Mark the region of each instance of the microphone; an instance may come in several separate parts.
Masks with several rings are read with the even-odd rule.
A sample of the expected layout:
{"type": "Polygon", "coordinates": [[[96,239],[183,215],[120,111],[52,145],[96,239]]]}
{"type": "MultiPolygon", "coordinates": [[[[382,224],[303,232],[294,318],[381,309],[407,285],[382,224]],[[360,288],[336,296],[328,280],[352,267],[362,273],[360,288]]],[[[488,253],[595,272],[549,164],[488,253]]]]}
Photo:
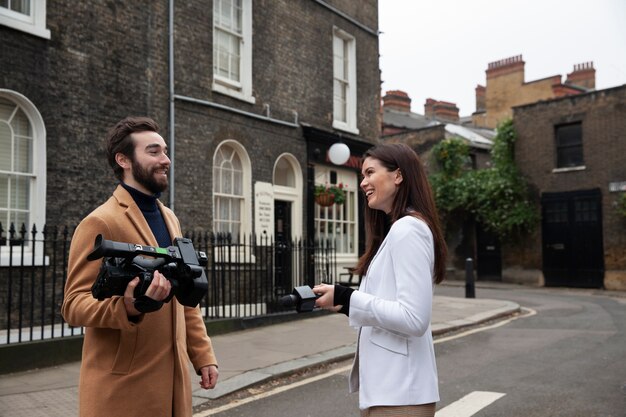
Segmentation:
{"type": "Polygon", "coordinates": [[[294,288],[291,294],[281,297],[280,302],[283,307],[291,308],[295,307],[298,313],[314,311],[315,305],[315,301],[318,297],[309,286],[300,286],[294,288]]]}

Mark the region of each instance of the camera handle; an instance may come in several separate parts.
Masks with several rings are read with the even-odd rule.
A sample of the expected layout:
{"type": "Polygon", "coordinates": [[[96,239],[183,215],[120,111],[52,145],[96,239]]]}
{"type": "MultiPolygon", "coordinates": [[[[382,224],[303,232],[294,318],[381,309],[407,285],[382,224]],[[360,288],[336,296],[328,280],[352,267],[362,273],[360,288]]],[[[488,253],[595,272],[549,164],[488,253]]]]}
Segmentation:
{"type": "Polygon", "coordinates": [[[134,305],[137,310],[143,313],[147,313],[159,310],[163,305],[165,303],[169,302],[174,296],[174,289],[173,287],[168,296],[164,300],[160,301],[155,300],[145,295],[145,293],[152,281],[154,271],[159,267],[165,264],[166,260],[162,258],[150,259],[140,256],[136,256],[133,260],[134,267],[144,269],[136,275],[141,279],[134,291],[134,296],[135,298],[134,305]]]}

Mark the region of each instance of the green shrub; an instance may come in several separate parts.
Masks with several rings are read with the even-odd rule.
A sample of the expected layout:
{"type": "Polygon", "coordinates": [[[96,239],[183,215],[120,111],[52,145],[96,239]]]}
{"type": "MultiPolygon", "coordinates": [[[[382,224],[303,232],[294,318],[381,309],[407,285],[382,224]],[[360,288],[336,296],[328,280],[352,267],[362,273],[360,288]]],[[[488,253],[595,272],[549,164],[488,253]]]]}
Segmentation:
{"type": "Polygon", "coordinates": [[[514,146],[516,134],[511,120],[507,120],[498,127],[491,152],[492,160],[492,167],[478,170],[470,170],[468,162],[469,148],[462,139],[452,138],[442,141],[435,146],[432,153],[439,170],[430,177],[437,205],[444,221],[453,213],[469,213],[488,230],[493,232],[503,240],[517,233],[530,232],[538,222],[539,217],[537,208],[531,201],[527,184],[514,164],[514,146]]]}

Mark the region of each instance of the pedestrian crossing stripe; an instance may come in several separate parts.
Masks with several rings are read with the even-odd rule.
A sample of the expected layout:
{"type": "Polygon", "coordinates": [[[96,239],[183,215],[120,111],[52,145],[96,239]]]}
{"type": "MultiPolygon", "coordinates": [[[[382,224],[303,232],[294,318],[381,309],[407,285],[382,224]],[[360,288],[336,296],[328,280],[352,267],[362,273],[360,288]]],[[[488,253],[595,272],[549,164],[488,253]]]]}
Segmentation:
{"type": "Polygon", "coordinates": [[[506,395],[504,393],[481,391],[474,391],[454,402],[436,412],[435,417],[470,417],[499,399],[506,395]]]}

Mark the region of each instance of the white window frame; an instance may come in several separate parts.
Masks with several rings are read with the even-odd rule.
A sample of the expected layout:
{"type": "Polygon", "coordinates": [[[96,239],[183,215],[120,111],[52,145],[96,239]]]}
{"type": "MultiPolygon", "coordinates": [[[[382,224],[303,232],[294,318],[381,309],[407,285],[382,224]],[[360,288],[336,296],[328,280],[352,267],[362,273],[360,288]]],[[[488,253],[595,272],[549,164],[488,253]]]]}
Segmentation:
{"type": "MultiPolygon", "coordinates": [[[[20,93],[6,89],[0,89],[0,96],[16,104],[27,116],[31,125],[33,137],[32,153],[33,172],[29,196],[30,224],[26,226],[28,230],[27,236],[29,240],[33,224],[39,232],[43,231],[46,220],[46,185],[47,181],[46,138],[46,131],[42,116],[32,102],[20,93]]],[[[0,266],[32,266],[33,251],[35,251],[35,265],[48,264],[48,258],[41,256],[43,248],[43,242],[37,242],[34,246],[30,240],[24,246],[25,252],[22,258],[21,249],[13,251],[12,259],[9,259],[10,253],[8,245],[0,250],[0,266]]],[[[9,225],[3,225],[8,231],[9,225]]],[[[3,235],[8,239],[8,232],[3,235]]],[[[16,229],[22,225],[15,225],[16,229]]],[[[41,238],[40,232],[37,237],[41,238]]]]}
{"type": "MultiPolygon", "coordinates": [[[[241,0],[242,14],[240,50],[240,66],[239,70],[240,78],[239,82],[230,79],[219,75],[213,69],[213,77],[212,90],[219,93],[230,96],[243,101],[254,104],[256,102],[255,98],[252,94],[252,0],[241,0]]],[[[214,15],[213,28],[213,49],[217,48],[215,20],[214,15]]],[[[214,0],[214,8],[218,4],[219,0],[214,0]]]]}
{"type": "Polygon", "coordinates": [[[357,125],[357,85],[356,52],[356,42],[354,37],[346,32],[336,27],[333,27],[333,123],[333,128],[356,134],[360,134],[357,125]],[[345,110],[346,121],[334,119],[337,109],[335,108],[338,94],[336,90],[336,80],[346,84],[345,110]],[[347,79],[342,78],[336,71],[339,63],[336,61],[343,58],[344,63],[347,67],[344,74],[347,73],[347,79]],[[338,40],[347,51],[341,51],[341,54],[337,49],[337,42],[338,40]]]}
{"type": "Polygon", "coordinates": [[[336,254],[338,270],[345,266],[354,266],[358,258],[359,227],[358,196],[358,178],[355,171],[341,168],[322,165],[315,165],[315,177],[314,181],[316,185],[324,185],[330,183],[330,172],[335,171],[337,175],[337,184],[342,183],[348,193],[346,202],[340,206],[333,205],[329,207],[322,207],[318,204],[314,204],[314,220],[315,238],[327,239],[333,236],[328,234],[328,231],[322,234],[319,229],[321,222],[345,224],[352,228],[353,232],[351,236],[347,236],[347,243],[352,245],[352,250],[348,251],[340,251],[342,244],[337,244],[338,248],[336,254]],[[352,213],[353,219],[346,218],[344,212],[352,213]],[[332,220],[328,219],[331,212],[334,216],[332,220]]]}
{"type": "MultiPolygon", "coordinates": [[[[216,148],[212,160],[214,166],[216,156],[222,147],[226,146],[233,149],[239,157],[242,165],[242,194],[240,210],[241,215],[240,219],[239,236],[236,237],[237,241],[241,241],[243,237],[249,237],[252,229],[251,211],[251,197],[252,193],[251,186],[251,163],[248,154],[243,146],[238,142],[230,139],[221,142],[216,148]]],[[[212,205],[213,209],[213,227],[215,231],[216,213],[216,196],[221,195],[212,188],[213,201],[212,205]]],[[[214,187],[215,181],[213,178],[212,187],[214,187]]]]}
{"type": "Polygon", "coordinates": [[[4,7],[0,7],[0,24],[18,30],[46,39],[51,39],[51,34],[50,30],[46,28],[46,0],[30,0],[30,15],[16,12],[4,7]]]}

